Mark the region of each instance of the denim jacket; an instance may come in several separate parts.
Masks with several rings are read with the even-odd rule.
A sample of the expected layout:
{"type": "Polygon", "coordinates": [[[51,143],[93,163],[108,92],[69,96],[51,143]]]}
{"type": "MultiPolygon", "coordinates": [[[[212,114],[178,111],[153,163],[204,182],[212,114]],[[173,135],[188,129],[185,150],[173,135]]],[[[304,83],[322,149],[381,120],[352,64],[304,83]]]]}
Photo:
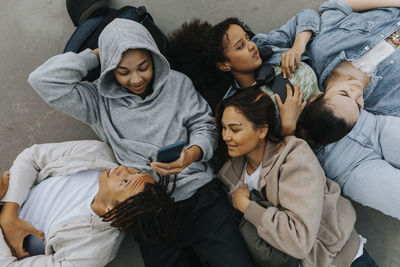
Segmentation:
{"type": "MultiPolygon", "coordinates": [[[[354,61],[358,59],[376,45],[379,41],[383,40],[400,27],[400,8],[380,8],[358,13],[353,11],[351,7],[346,3],[334,0],[330,0],[319,7],[320,28],[311,42],[307,45],[306,50],[302,59],[308,58],[319,79],[320,90],[324,91],[324,83],[329,74],[343,61],[354,61]]],[[[400,56],[400,49],[398,49],[378,65],[376,69],[371,75],[370,83],[364,92],[365,105],[365,109],[376,114],[400,116],[400,105],[398,105],[398,100],[400,96],[400,56]]],[[[258,46],[278,46],[282,48],[290,48],[291,40],[294,40],[296,32],[293,28],[284,26],[279,30],[280,34],[276,34],[274,31],[269,34],[259,35],[254,36],[254,40],[258,46]]],[[[277,58],[270,60],[274,62],[280,57],[276,54],[277,58]]],[[[310,15],[310,20],[314,17],[310,15]]]]}
{"type": "MultiPolygon", "coordinates": [[[[63,266],[68,267],[77,266],[93,267],[104,266],[115,257],[123,236],[117,228],[111,227],[109,222],[103,222],[99,216],[90,214],[86,216],[78,216],[66,222],[58,224],[51,228],[45,239],[45,255],[32,256],[19,260],[13,256],[4,239],[2,232],[0,230],[0,266],[27,267],[38,267],[63,266]]],[[[8,202],[15,202],[20,205],[25,201],[31,187],[45,179],[49,179],[53,176],[70,174],[89,169],[105,169],[117,166],[113,153],[109,146],[99,141],[74,141],[70,142],[36,145],[26,149],[18,155],[10,171],[9,190],[2,200],[8,202]]]]}
{"type": "MultiPolygon", "coordinates": [[[[274,54],[268,59],[268,63],[279,66],[281,62],[281,55],[292,47],[295,39],[295,36],[299,33],[307,30],[311,30],[315,34],[317,34],[319,30],[320,22],[319,16],[314,10],[306,9],[301,11],[291,19],[283,26],[280,29],[271,31],[269,34],[258,33],[251,39],[256,43],[258,47],[263,47],[261,46],[267,45],[272,48],[274,54]]],[[[236,88],[230,87],[227,92],[224,96],[224,99],[233,95],[236,93],[236,88]]],[[[306,60],[308,59],[307,55],[303,54],[302,56],[302,60],[306,60]]],[[[235,82],[235,87],[240,87],[236,80],[235,82]]]]}

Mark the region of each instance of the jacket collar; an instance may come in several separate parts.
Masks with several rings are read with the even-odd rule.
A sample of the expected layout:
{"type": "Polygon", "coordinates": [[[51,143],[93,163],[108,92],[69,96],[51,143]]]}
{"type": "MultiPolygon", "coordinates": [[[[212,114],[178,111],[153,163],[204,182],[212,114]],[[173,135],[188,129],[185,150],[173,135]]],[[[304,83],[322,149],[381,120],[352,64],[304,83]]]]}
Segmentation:
{"type": "MultiPolygon", "coordinates": [[[[283,142],[275,143],[269,141],[266,144],[263,157],[262,163],[261,174],[260,173],[262,179],[259,179],[259,188],[264,188],[268,184],[272,184],[275,182],[267,180],[273,177],[267,177],[279,157],[284,146],[283,142]]],[[[224,180],[229,180],[229,183],[231,183],[231,192],[242,185],[243,185],[244,179],[244,170],[246,162],[246,158],[243,156],[235,158],[231,158],[225,166],[221,169],[220,174],[224,180]]],[[[271,189],[267,187],[265,190],[261,190],[264,196],[268,195],[268,199],[272,198],[270,201],[273,203],[277,203],[278,197],[274,195],[275,190],[273,190],[274,186],[273,185],[271,189]]]]}

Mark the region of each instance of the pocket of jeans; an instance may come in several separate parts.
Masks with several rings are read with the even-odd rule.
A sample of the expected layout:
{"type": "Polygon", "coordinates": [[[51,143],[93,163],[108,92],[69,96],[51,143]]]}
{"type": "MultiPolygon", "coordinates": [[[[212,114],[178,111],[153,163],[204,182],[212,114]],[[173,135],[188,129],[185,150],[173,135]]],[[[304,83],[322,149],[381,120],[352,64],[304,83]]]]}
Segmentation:
{"type": "Polygon", "coordinates": [[[340,31],[341,30],[348,33],[352,32],[356,32],[364,34],[370,33],[373,28],[374,24],[370,21],[358,20],[348,20],[344,22],[339,26],[340,31]]]}

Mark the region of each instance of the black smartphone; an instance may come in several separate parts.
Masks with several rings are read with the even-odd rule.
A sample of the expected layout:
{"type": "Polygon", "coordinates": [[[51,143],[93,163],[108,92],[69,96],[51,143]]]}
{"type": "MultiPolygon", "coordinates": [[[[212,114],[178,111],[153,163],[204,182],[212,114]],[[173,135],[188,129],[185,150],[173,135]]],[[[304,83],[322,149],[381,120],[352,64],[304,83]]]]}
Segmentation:
{"type": "Polygon", "coordinates": [[[283,78],[283,76],[281,72],[280,74],[275,76],[273,84],[271,85],[271,89],[274,93],[278,94],[283,104],[285,102],[287,97],[287,93],[286,84],[289,84],[292,90],[292,95],[293,93],[294,88],[291,82],[286,78],[287,79],[283,78]]]}
{"type": "Polygon", "coordinates": [[[178,159],[184,146],[184,142],[183,141],[179,141],[179,142],[169,145],[162,147],[157,151],[157,156],[156,161],[165,163],[169,163],[174,161],[178,159]]]}
{"type": "Polygon", "coordinates": [[[44,255],[45,253],[45,247],[44,240],[42,240],[33,235],[30,234],[26,236],[23,241],[23,248],[31,255],[29,256],[44,255]]]}

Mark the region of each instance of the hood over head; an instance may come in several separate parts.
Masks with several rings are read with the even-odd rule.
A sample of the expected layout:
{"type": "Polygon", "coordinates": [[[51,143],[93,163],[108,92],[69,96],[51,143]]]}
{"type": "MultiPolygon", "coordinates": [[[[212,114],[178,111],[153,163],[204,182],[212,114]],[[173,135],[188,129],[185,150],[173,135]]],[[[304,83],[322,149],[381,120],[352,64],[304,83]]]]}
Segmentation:
{"type": "Polygon", "coordinates": [[[98,89],[100,94],[107,98],[115,98],[132,97],[135,102],[141,102],[148,101],[156,97],[167,79],[170,68],[169,64],[165,57],[161,54],[153,38],[146,28],[141,24],[131,20],[117,18],[107,25],[99,36],[99,48],[101,69],[101,73],[98,82],[98,89]],[[121,61],[123,53],[130,49],[144,49],[151,52],[153,64],[153,79],[149,86],[152,86],[153,92],[144,99],[132,93],[119,84],[115,78],[113,71],[121,61]]]}

